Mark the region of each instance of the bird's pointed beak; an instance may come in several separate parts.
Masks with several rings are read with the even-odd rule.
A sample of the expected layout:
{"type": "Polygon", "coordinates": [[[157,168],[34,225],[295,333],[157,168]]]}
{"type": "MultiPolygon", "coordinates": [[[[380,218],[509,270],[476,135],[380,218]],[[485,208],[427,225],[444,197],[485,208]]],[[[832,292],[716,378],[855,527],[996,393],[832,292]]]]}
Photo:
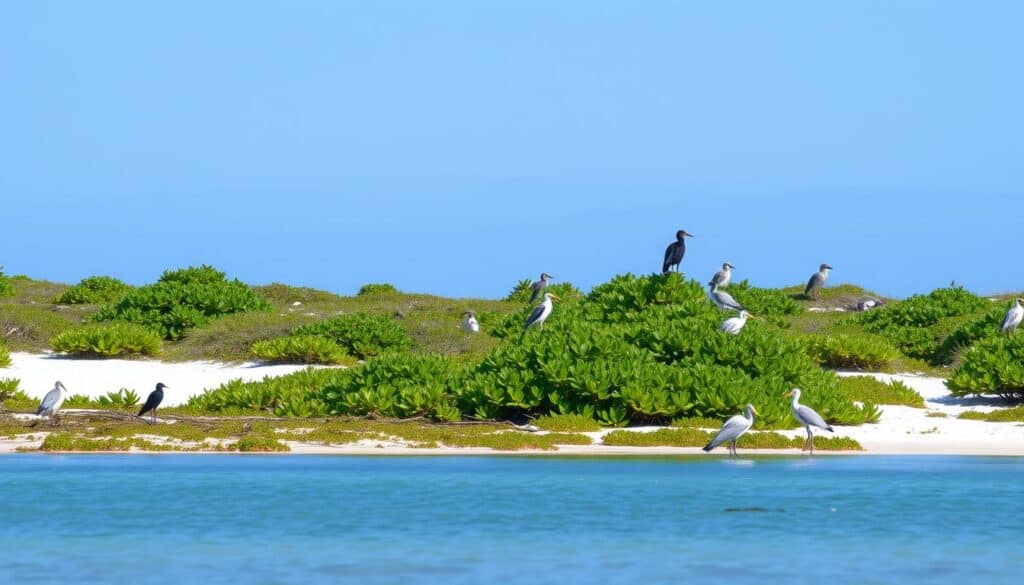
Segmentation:
{"type": "Polygon", "coordinates": [[[748,318],[753,319],[758,319],[758,317],[752,314],[748,313],[748,318]]]}
{"type": "Polygon", "coordinates": [[[784,397],[789,397],[793,395],[792,391],[787,391],[786,393],[785,391],[784,397]]]}
{"type": "Polygon", "coordinates": [[[751,407],[751,412],[756,415],[760,415],[759,414],[755,407],[751,407]]]}
{"type": "Polygon", "coordinates": [[[551,298],[557,300],[561,300],[560,297],[552,293],[551,296],[551,298]]]}

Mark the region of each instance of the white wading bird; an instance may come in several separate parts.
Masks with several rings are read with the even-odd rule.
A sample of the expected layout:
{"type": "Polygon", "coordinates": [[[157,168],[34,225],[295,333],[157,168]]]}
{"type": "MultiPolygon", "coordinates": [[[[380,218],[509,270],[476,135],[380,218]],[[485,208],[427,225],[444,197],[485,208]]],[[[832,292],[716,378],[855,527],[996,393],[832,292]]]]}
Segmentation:
{"type": "Polygon", "coordinates": [[[744,310],[739,312],[739,316],[726,319],[720,326],[718,330],[734,335],[739,334],[746,324],[747,318],[756,319],[756,317],[744,310]]]}
{"type": "Polygon", "coordinates": [[[731,271],[734,267],[729,261],[723,263],[721,271],[716,272],[711,281],[711,282],[719,287],[724,288],[728,286],[731,281],[731,271]]]}
{"type": "Polygon", "coordinates": [[[480,331],[480,326],[473,311],[466,311],[463,315],[463,319],[461,325],[462,330],[469,333],[476,333],[480,331]]]}
{"type": "Polygon", "coordinates": [[[809,298],[817,295],[818,291],[824,286],[829,276],[829,273],[832,268],[829,264],[822,263],[819,267],[819,271],[811,276],[805,288],[804,295],[809,298]]]}
{"type": "Polygon", "coordinates": [[[704,451],[709,452],[718,446],[724,443],[729,443],[729,451],[730,455],[736,455],[736,445],[739,438],[750,429],[754,422],[754,416],[758,413],[751,404],[747,404],[743,415],[736,415],[728,419],[718,433],[707,445],[703,447],[704,451]]]}
{"type": "Polygon", "coordinates": [[[1008,333],[1014,331],[1021,323],[1024,318],[1024,298],[1017,298],[1014,304],[1007,312],[1001,327],[1001,333],[1008,333]]]}
{"type": "Polygon", "coordinates": [[[526,322],[524,330],[538,324],[542,330],[543,324],[550,315],[553,309],[552,299],[560,298],[551,293],[545,293],[543,301],[533,310],[526,322]]]}
{"type": "Polygon", "coordinates": [[[802,450],[809,450],[812,456],[814,452],[814,437],[811,428],[816,427],[834,433],[834,429],[815,411],[809,407],[799,404],[799,399],[801,392],[800,388],[795,388],[786,394],[786,396],[792,396],[791,405],[792,413],[799,423],[805,427],[807,435],[807,440],[802,450]]]}
{"type": "Polygon", "coordinates": [[[713,281],[707,284],[710,288],[709,293],[709,297],[718,308],[724,310],[729,310],[742,311],[745,309],[728,293],[720,290],[717,284],[713,281]]]}
{"type": "Polygon", "coordinates": [[[62,382],[57,381],[54,388],[46,394],[41,402],[36,414],[40,417],[54,418],[64,402],[67,396],[67,391],[62,382]]]}

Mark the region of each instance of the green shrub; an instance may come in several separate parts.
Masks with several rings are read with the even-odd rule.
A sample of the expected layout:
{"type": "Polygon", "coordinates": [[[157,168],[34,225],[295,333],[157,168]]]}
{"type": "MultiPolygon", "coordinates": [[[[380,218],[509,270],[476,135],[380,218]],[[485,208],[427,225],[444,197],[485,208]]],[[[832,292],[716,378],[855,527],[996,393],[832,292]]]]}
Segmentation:
{"type": "Polygon", "coordinates": [[[432,416],[440,414],[437,418],[449,418],[444,416],[453,406],[453,398],[450,392],[451,379],[458,373],[458,366],[454,361],[443,356],[392,353],[383,355],[361,366],[347,369],[344,374],[336,377],[317,393],[317,398],[326,406],[329,414],[342,415],[393,417],[432,416]]]}
{"type": "Polygon", "coordinates": [[[632,320],[648,308],[665,305],[688,305],[695,301],[708,302],[703,287],[694,280],[686,280],[678,273],[645,275],[640,277],[630,274],[616,276],[610,281],[593,288],[586,299],[598,308],[607,320],[621,322],[632,320]]]}
{"type": "Polygon", "coordinates": [[[534,424],[541,429],[549,431],[562,432],[593,432],[601,430],[601,426],[592,418],[577,414],[554,414],[541,416],[534,421],[534,424]]]}
{"type": "Polygon", "coordinates": [[[896,349],[883,340],[868,337],[839,334],[840,335],[819,335],[803,337],[807,352],[815,362],[822,366],[834,368],[846,368],[875,369],[885,367],[899,355],[896,349]]]}
{"type": "Polygon", "coordinates": [[[297,335],[257,342],[252,347],[253,355],[258,359],[273,363],[339,364],[349,363],[353,361],[339,345],[333,339],[311,335],[297,335]]]}
{"type": "Polygon", "coordinates": [[[376,295],[395,294],[399,292],[398,289],[389,283],[370,283],[362,286],[357,293],[358,296],[367,296],[376,295]]]}
{"type": "Polygon", "coordinates": [[[988,412],[966,411],[961,413],[958,418],[970,420],[978,420],[990,422],[1024,422],[1024,406],[1017,406],[1013,408],[1001,409],[988,412]]]}
{"type": "MultiPolygon", "coordinates": [[[[768,318],[802,314],[806,311],[802,305],[780,290],[751,287],[746,279],[739,282],[731,283],[727,291],[744,307],[756,316],[768,318]]],[[[789,325],[787,321],[780,319],[772,319],[773,323],[789,325]]]]}
{"type": "Polygon", "coordinates": [[[81,408],[81,409],[98,407],[98,402],[86,395],[80,394],[75,394],[67,397],[63,404],[63,408],[81,408]]]}
{"type": "Polygon", "coordinates": [[[0,405],[9,410],[20,411],[35,411],[38,407],[39,401],[30,397],[23,391],[18,388],[20,381],[19,379],[6,378],[8,379],[0,379],[0,405]]]}
{"type": "Polygon", "coordinates": [[[339,378],[347,375],[347,370],[310,368],[291,374],[275,377],[265,377],[260,381],[245,382],[239,379],[232,380],[216,388],[190,398],[187,404],[188,409],[201,413],[229,414],[235,412],[268,412],[278,416],[321,416],[327,414],[327,407],[316,399],[315,393],[339,378]]]}
{"type": "Polygon", "coordinates": [[[341,315],[319,322],[298,327],[291,332],[291,336],[318,336],[333,340],[350,354],[361,359],[366,359],[380,354],[386,351],[397,351],[406,349],[411,346],[411,340],[394,320],[389,317],[376,314],[357,313],[349,315],[341,315]]]}
{"type": "Polygon", "coordinates": [[[15,378],[0,378],[0,406],[6,401],[15,397],[21,380],[15,378]]]}
{"type": "Polygon", "coordinates": [[[977,395],[997,395],[1007,400],[1024,400],[1024,336],[1018,333],[1010,336],[1001,336],[982,340],[976,345],[963,353],[961,363],[945,383],[954,396],[977,395]]]}
{"type": "Polygon", "coordinates": [[[289,446],[281,442],[271,435],[254,434],[245,435],[236,443],[236,447],[239,452],[287,452],[291,450],[289,446]]]}
{"type": "Polygon", "coordinates": [[[96,404],[102,408],[124,410],[128,410],[132,409],[138,405],[140,401],[140,396],[133,390],[123,388],[114,392],[110,392],[103,396],[98,397],[96,404]]]}
{"type": "MultiPolygon", "coordinates": [[[[523,279],[516,283],[504,300],[509,302],[524,303],[529,302],[533,294],[532,287],[533,281],[527,279],[523,279]]],[[[562,299],[578,298],[583,296],[581,291],[569,282],[550,283],[543,292],[549,292],[562,299]]]]}
{"type": "Polygon", "coordinates": [[[83,279],[77,284],[67,289],[53,301],[57,304],[89,304],[108,303],[116,301],[129,291],[132,287],[117,279],[105,276],[94,276],[83,279]]]}
{"type": "Polygon", "coordinates": [[[10,278],[5,275],[3,271],[2,266],[0,266],[0,297],[11,296],[15,294],[15,290],[10,278]]]}
{"type": "Polygon", "coordinates": [[[228,281],[223,273],[207,266],[165,272],[157,283],[134,289],[130,291],[113,304],[104,307],[93,317],[98,321],[122,320],[143,325],[157,332],[166,339],[174,340],[181,339],[189,329],[203,325],[217,317],[233,313],[269,309],[269,303],[246,285],[236,280],[228,281]]]}
{"type": "Polygon", "coordinates": [[[852,401],[877,404],[904,405],[924,409],[925,405],[923,398],[916,392],[898,380],[893,380],[888,383],[883,382],[871,376],[851,376],[839,378],[839,390],[852,401]]]}
{"type": "Polygon", "coordinates": [[[10,366],[12,362],[10,356],[9,349],[4,341],[0,340],[0,368],[10,366]]]}
{"type": "Polygon", "coordinates": [[[74,355],[108,357],[138,355],[157,355],[161,349],[161,340],[159,335],[142,326],[129,323],[114,323],[87,326],[64,331],[51,338],[50,345],[56,351],[74,355]]]}
{"type": "Polygon", "coordinates": [[[982,339],[993,338],[999,336],[1002,322],[1005,316],[1007,307],[1001,305],[992,307],[989,311],[976,318],[962,324],[955,328],[951,334],[943,340],[936,353],[938,363],[951,363],[957,354],[967,348],[972,346],[982,339]]]}

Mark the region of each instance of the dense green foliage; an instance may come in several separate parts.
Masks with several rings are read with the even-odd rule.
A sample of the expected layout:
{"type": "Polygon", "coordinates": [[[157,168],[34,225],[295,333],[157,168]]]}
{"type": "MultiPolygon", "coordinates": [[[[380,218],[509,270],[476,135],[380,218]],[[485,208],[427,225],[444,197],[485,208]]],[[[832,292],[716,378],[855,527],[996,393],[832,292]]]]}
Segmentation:
{"type": "Polygon", "coordinates": [[[174,340],[182,338],[189,329],[203,325],[217,317],[239,312],[265,310],[269,308],[269,303],[246,285],[237,280],[228,281],[224,273],[206,265],[173,271],[166,271],[156,283],[131,290],[113,304],[103,307],[95,316],[96,321],[126,321],[143,325],[155,331],[166,339],[174,340]]]}
{"type": "Polygon", "coordinates": [[[541,416],[534,421],[535,426],[543,430],[558,432],[592,432],[601,430],[601,426],[592,418],[577,414],[555,414],[541,416]]]}
{"type": "Polygon", "coordinates": [[[416,416],[428,416],[440,420],[459,420],[460,412],[453,404],[452,379],[459,367],[450,359],[442,356],[391,353],[381,356],[360,367],[351,368],[324,387],[316,394],[316,400],[324,404],[331,415],[365,415],[402,418],[416,416]]]}
{"type": "Polygon", "coordinates": [[[1000,396],[1008,400],[1024,400],[1024,334],[1016,333],[1011,335],[986,338],[962,354],[962,362],[953,373],[946,384],[955,396],[988,394],[1000,396]]]}
{"type": "MultiPolygon", "coordinates": [[[[525,303],[529,302],[532,296],[533,292],[531,288],[533,281],[525,279],[516,283],[504,300],[517,303],[525,303]]],[[[569,282],[551,282],[543,292],[548,292],[563,299],[569,299],[583,296],[581,291],[569,282]]]]}
{"type": "Polygon", "coordinates": [[[870,376],[849,376],[839,378],[839,389],[846,397],[853,401],[868,402],[875,404],[904,405],[923,409],[925,405],[923,398],[916,392],[897,379],[887,383],[870,376]]]}
{"type": "Polygon", "coordinates": [[[161,349],[161,337],[151,330],[143,326],[132,323],[117,322],[106,324],[97,324],[66,330],[54,336],[49,343],[55,351],[76,355],[106,357],[141,355],[157,355],[161,349]]]}
{"type": "Polygon", "coordinates": [[[332,339],[314,335],[292,335],[284,337],[257,342],[252,347],[253,354],[257,359],[272,363],[338,364],[349,363],[353,361],[339,344],[332,339]]]}
{"type": "Polygon", "coordinates": [[[117,391],[111,392],[97,398],[96,402],[99,407],[110,409],[132,409],[140,403],[141,397],[133,390],[123,388],[117,391]]]}
{"type": "Polygon", "coordinates": [[[815,362],[825,367],[842,368],[877,369],[886,366],[899,355],[898,351],[884,340],[871,337],[839,334],[829,335],[804,336],[803,340],[808,353],[815,362]]]}
{"type": "Polygon", "coordinates": [[[378,295],[387,294],[395,294],[399,292],[398,289],[389,283],[369,283],[362,286],[357,293],[360,296],[378,295]]]}
{"type": "Polygon", "coordinates": [[[406,349],[411,346],[411,341],[399,325],[389,317],[377,314],[358,313],[349,315],[340,315],[320,322],[298,327],[290,333],[296,336],[318,336],[332,340],[350,354],[361,359],[366,359],[380,354],[386,351],[397,351],[406,349]]]}
{"type": "Polygon", "coordinates": [[[951,363],[960,352],[982,340],[996,337],[1000,335],[1000,329],[1008,307],[1000,303],[977,317],[961,324],[953,330],[951,334],[943,340],[936,354],[936,362],[941,363],[951,363]]]}
{"type": "Polygon", "coordinates": [[[15,290],[10,278],[7,277],[3,271],[2,266],[0,266],[0,297],[11,296],[15,294],[15,290]]]}
{"type": "Polygon", "coordinates": [[[743,307],[756,316],[770,319],[775,325],[788,326],[788,322],[779,317],[801,314],[805,312],[805,308],[781,290],[753,287],[746,280],[729,284],[728,291],[743,307]]]}
{"type": "Polygon", "coordinates": [[[0,340],[0,368],[9,366],[11,364],[11,360],[9,350],[6,344],[3,340],[0,340]]]}
{"type": "Polygon", "coordinates": [[[14,397],[18,391],[20,380],[15,378],[0,378],[0,405],[4,405],[4,402],[14,397]]]}
{"type": "Polygon", "coordinates": [[[348,370],[334,369],[315,369],[309,368],[292,374],[276,377],[266,377],[259,381],[247,382],[238,379],[230,381],[215,389],[190,397],[187,407],[202,412],[230,413],[235,412],[268,412],[280,416],[311,416],[327,414],[326,406],[314,397],[315,393],[346,374],[348,370]]]}
{"type": "Polygon", "coordinates": [[[119,299],[127,293],[132,287],[115,278],[104,276],[94,276],[83,279],[75,285],[65,290],[53,301],[58,304],[91,304],[110,303],[119,299]]]}

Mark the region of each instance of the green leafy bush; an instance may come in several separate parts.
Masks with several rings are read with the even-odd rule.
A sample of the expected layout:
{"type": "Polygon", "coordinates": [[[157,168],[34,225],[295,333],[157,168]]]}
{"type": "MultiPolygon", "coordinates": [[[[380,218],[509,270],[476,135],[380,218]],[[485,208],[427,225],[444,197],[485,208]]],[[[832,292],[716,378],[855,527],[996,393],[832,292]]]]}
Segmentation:
{"type": "Polygon", "coordinates": [[[14,287],[9,278],[4,274],[2,265],[0,268],[0,297],[10,296],[14,295],[15,291],[14,287]]]}
{"type": "MultiPolygon", "coordinates": [[[[758,317],[773,318],[791,315],[797,315],[806,312],[803,306],[781,290],[752,287],[746,280],[729,284],[728,291],[742,306],[758,317]]],[[[774,324],[788,324],[788,322],[781,319],[771,319],[774,324]]]]}
{"type": "Polygon", "coordinates": [[[327,407],[316,398],[316,393],[346,375],[346,370],[309,368],[292,374],[275,377],[266,377],[259,381],[245,382],[239,379],[232,380],[214,389],[190,398],[186,407],[198,412],[226,414],[242,412],[268,412],[278,416],[321,416],[327,414],[327,407]]]}
{"type": "Polygon", "coordinates": [[[588,296],[588,300],[600,310],[605,319],[618,322],[630,321],[638,317],[640,313],[653,306],[686,304],[696,300],[704,301],[706,297],[703,287],[694,280],[685,280],[679,273],[657,274],[639,277],[628,273],[614,278],[610,281],[593,288],[588,296]]]}
{"type": "Polygon", "coordinates": [[[116,301],[129,291],[132,287],[115,278],[104,276],[92,276],[82,280],[77,284],[67,289],[54,300],[55,304],[91,304],[108,303],[116,301]]]}
{"type": "Polygon", "coordinates": [[[133,390],[123,388],[114,392],[110,392],[105,395],[98,397],[96,402],[100,407],[121,410],[128,410],[132,409],[138,405],[140,401],[140,396],[133,390]]]}
{"type": "Polygon", "coordinates": [[[332,340],[349,353],[361,359],[366,359],[380,354],[386,351],[397,351],[406,349],[411,346],[411,340],[394,320],[389,317],[376,314],[357,313],[349,315],[341,315],[319,322],[298,327],[291,332],[291,336],[318,336],[332,340]]]}
{"type": "Polygon", "coordinates": [[[350,368],[319,391],[316,396],[327,408],[329,414],[344,415],[390,417],[433,416],[440,414],[437,418],[448,418],[444,415],[453,405],[453,398],[450,391],[452,378],[457,375],[459,368],[455,362],[444,356],[393,353],[383,355],[358,367],[350,368]]]}
{"type": "Polygon", "coordinates": [[[56,351],[75,355],[107,357],[139,355],[157,355],[161,349],[161,340],[160,336],[143,326],[130,323],[114,323],[88,326],[66,330],[51,338],[50,345],[56,351]]]}
{"type": "Polygon", "coordinates": [[[362,286],[357,293],[358,296],[367,296],[376,295],[395,294],[399,292],[398,289],[389,283],[370,283],[362,286]]]}
{"type": "Polygon", "coordinates": [[[97,321],[121,320],[143,325],[157,332],[166,339],[175,340],[182,338],[189,329],[200,326],[219,316],[240,312],[270,309],[269,303],[246,285],[237,280],[228,281],[223,273],[209,266],[201,266],[165,272],[157,283],[134,289],[130,291],[113,304],[104,307],[94,316],[97,321]]]}
{"type": "Polygon", "coordinates": [[[804,336],[803,340],[808,353],[815,362],[825,367],[844,368],[876,369],[886,366],[899,356],[898,351],[884,340],[861,336],[838,334],[840,335],[826,335],[804,336]]]}
{"type": "MultiPolygon", "coordinates": [[[[511,302],[521,303],[525,303],[529,302],[533,294],[532,287],[533,281],[524,279],[517,282],[504,300],[511,302]]],[[[583,296],[581,291],[569,282],[559,282],[557,283],[552,283],[542,292],[549,292],[563,299],[577,298],[583,296]]]]}
{"type": "Polygon", "coordinates": [[[10,366],[11,360],[9,350],[6,343],[0,340],[0,368],[10,366]]]}
{"type": "Polygon", "coordinates": [[[538,428],[549,431],[562,432],[593,432],[601,430],[601,426],[592,418],[577,414],[555,414],[551,415],[545,415],[536,419],[534,423],[538,428]]]}
{"type": "Polygon", "coordinates": [[[936,357],[938,363],[951,363],[957,354],[967,348],[972,346],[982,339],[993,338],[999,336],[1001,326],[1007,307],[1001,305],[992,308],[981,316],[964,323],[955,328],[951,334],[943,340],[937,350],[936,357]]]}
{"type": "Polygon", "coordinates": [[[18,391],[20,380],[15,378],[2,378],[0,381],[0,406],[6,401],[14,397],[18,391]]]}
{"type": "Polygon", "coordinates": [[[252,352],[257,359],[273,363],[338,364],[350,363],[353,361],[339,344],[332,339],[311,335],[294,335],[255,343],[252,347],[252,352]]]}
{"type": "Polygon", "coordinates": [[[239,452],[286,452],[290,451],[290,447],[278,440],[273,435],[255,434],[256,433],[243,436],[235,445],[239,452]]]}
{"type": "Polygon", "coordinates": [[[947,386],[955,396],[976,395],[997,395],[1007,400],[1024,400],[1024,335],[1015,334],[1010,336],[1003,336],[985,339],[963,353],[961,363],[946,382],[947,386]]]}
{"type": "Polygon", "coordinates": [[[883,382],[871,376],[851,376],[839,378],[839,390],[852,401],[877,404],[904,405],[923,409],[925,405],[923,398],[916,392],[898,380],[893,380],[888,383],[883,382]]]}

